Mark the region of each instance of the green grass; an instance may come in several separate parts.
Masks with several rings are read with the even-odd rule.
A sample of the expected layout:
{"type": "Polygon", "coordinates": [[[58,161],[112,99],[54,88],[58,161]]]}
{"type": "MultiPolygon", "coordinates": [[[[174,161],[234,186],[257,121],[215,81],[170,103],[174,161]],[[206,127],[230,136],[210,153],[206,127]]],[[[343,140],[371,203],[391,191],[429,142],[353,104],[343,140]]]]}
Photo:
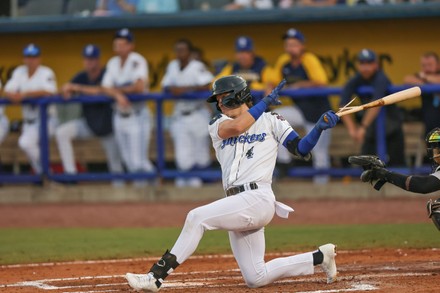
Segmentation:
{"type": "MultiPolygon", "coordinates": [[[[30,263],[37,262],[98,259],[126,258],[161,255],[167,248],[171,248],[181,230],[177,228],[125,228],[103,229],[55,229],[0,229],[0,264],[30,263]]],[[[423,248],[440,247],[440,234],[431,223],[422,224],[392,224],[370,225],[270,226],[266,230],[267,251],[287,251],[313,249],[319,245],[329,242],[337,243],[339,249],[357,249],[382,247],[391,248],[423,248]]],[[[208,231],[205,235],[196,252],[198,254],[223,253],[230,253],[227,233],[223,231],[208,231]]]]}

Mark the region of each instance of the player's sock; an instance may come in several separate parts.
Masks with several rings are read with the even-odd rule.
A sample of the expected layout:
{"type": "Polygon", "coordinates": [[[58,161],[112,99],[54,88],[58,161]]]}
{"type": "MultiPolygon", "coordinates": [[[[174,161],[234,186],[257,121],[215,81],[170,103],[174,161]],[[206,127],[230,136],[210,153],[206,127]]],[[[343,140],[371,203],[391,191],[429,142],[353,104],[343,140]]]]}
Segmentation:
{"type": "Polygon", "coordinates": [[[313,265],[315,266],[323,263],[324,256],[322,252],[319,250],[317,250],[317,251],[313,253],[313,265]]]}
{"type": "Polygon", "coordinates": [[[149,272],[153,274],[154,278],[157,279],[156,284],[158,288],[162,285],[163,281],[179,264],[176,259],[176,255],[172,254],[167,250],[160,260],[152,266],[149,272]]]}

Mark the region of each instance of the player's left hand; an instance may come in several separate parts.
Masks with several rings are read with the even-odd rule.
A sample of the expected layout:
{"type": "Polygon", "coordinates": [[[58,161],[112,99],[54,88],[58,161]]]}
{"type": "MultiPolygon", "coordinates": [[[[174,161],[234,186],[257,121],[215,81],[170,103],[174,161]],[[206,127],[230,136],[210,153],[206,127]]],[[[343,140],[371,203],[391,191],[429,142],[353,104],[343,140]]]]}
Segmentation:
{"type": "Polygon", "coordinates": [[[284,78],[277,86],[276,88],[272,90],[272,92],[265,97],[264,96],[263,100],[268,106],[271,105],[280,105],[282,104],[280,100],[279,99],[279,91],[283,88],[286,83],[286,81],[284,78]]]}
{"type": "Polygon", "coordinates": [[[325,130],[327,129],[332,128],[336,125],[339,120],[340,119],[338,115],[335,114],[335,112],[330,110],[330,111],[325,112],[320,118],[316,124],[317,127],[321,130],[325,130]]]}

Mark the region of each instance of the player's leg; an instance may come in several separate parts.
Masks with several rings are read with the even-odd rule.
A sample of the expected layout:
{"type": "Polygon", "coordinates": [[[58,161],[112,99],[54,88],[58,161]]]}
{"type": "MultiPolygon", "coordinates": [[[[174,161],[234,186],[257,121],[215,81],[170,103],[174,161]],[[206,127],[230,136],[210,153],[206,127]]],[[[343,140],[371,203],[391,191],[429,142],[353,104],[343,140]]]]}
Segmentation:
{"type": "Polygon", "coordinates": [[[144,107],[139,115],[141,130],[141,137],[140,141],[141,145],[141,160],[143,163],[142,169],[147,172],[154,172],[155,168],[153,164],[149,158],[149,150],[151,134],[152,126],[152,119],[151,114],[148,108],[144,107]]]}
{"type": "Polygon", "coordinates": [[[243,277],[248,287],[255,288],[270,284],[277,280],[282,278],[313,274],[315,265],[321,265],[327,276],[327,283],[333,282],[336,276],[336,265],[334,259],[335,255],[335,246],[332,244],[321,245],[318,250],[291,256],[277,258],[265,263],[264,259],[265,249],[265,243],[264,228],[247,231],[230,231],[229,235],[231,247],[243,277]]]}
{"type": "Polygon", "coordinates": [[[6,115],[3,114],[0,109],[0,144],[3,142],[9,132],[9,121],[6,115]]]}
{"type": "MultiPolygon", "coordinates": [[[[170,127],[170,131],[173,141],[174,147],[175,161],[177,169],[181,171],[188,171],[195,166],[194,153],[193,146],[194,148],[193,140],[191,134],[191,128],[194,126],[190,124],[191,121],[189,116],[183,116],[179,115],[174,117],[173,116],[173,121],[170,127]]],[[[176,186],[183,186],[187,185],[187,179],[182,177],[180,178],[176,178],[176,186]]]]}
{"type": "Polygon", "coordinates": [[[22,133],[19,138],[18,142],[19,146],[26,154],[30,161],[30,163],[34,171],[38,174],[42,172],[42,168],[40,158],[39,135],[39,123],[35,122],[31,124],[29,123],[24,123],[22,133]]]}
{"type": "Polygon", "coordinates": [[[264,193],[264,187],[260,190],[246,191],[238,195],[221,199],[207,205],[196,208],[188,213],[184,226],[176,242],[170,252],[167,251],[161,259],[150,269],[150,274],[142,275],[127,274],[126,277],[131,287],[139,289],[157,290],[167,275],[168,277],[169,271],[186,261],[195,251],[203,235],[206,230],[216,230],[216,229],[241,231],[246,230],[254,230],[266,226],[271,220],[275,211],[275,206],[273,194],[264,193]]]}
{"type": "Polygon", "coordinates": [[[115,111],[113,119],[113,124],[114,134],[117,146],[117,148],[120,153],[120,155],[125,166],[128,168],[129,162],[129,148],[126,131],[127,132],[128,131],[128,127],[131,125],[127,125],[125,118],[122,117],[115,111]]]}
{"type": "Polygon", "coordinates": [[[260,287],[271,283],[281,278],[303,275],[314,274],[313,257],[313,253],[311,252],[301,254],[287,257],[278,258],[265,263],[264,259],[265,249],[265,243],[264,228],[248,231],[229,231],[229,237],[232,250],[247,286],[253,288],[260,287]]]}
{"type": "Polygon", "coordinates": [[[76,138],[87,138],[93,135],[86,123],[85,119],[82,118],[69,121],[58,126],[55,131],[55,136],[62,162],[65,173],[75,174],[77,171],[75,163],[73,148],[72,144],[72,140],[76,138]]]}
{"type": "MultiPolygon", "coordinates": [[[[193,114],[191,119],[193,119],[191,132],[193,140],[193,152],[190,154],[193,158],[194,163],[194,167],[201,168],[206,168],[210,166],[212,161],[211,158],[211,144],[208,130],[206,126],[209,122],[209,111],[206,109],[202,109],[197,111],[193,114]]],[[[202,185],[202,179],[198,177],[193,177],[189,179],[188,185],[193,187],[197,187],[202,185]]]]}
{"type": "Polygon", "coordinates": [[[101,143],[106,155],[108,165],[108,169],[113,173],[123,173],[122,158],[119,150],[117,144],[115,137],[112,133],[110,135],[101,138],[101,143]]]}
{"type": "MultiPolygon", "coordinates": [[[[330,167],[330,161],[329,150],[331,139],[331,128],[322,132],[320,137],[317,143],[311,152],[312,152],[313,167],[318,170],[321,169],[326,169],[330,167]]],[[[329,180],[329,175],[319,175],[314,177],[314,182],[318,184],[326,184],[329,180]]],[[[306,131],[309,132],[312,130],[315,125],[314,123],[306,122],[306,131]]]]}

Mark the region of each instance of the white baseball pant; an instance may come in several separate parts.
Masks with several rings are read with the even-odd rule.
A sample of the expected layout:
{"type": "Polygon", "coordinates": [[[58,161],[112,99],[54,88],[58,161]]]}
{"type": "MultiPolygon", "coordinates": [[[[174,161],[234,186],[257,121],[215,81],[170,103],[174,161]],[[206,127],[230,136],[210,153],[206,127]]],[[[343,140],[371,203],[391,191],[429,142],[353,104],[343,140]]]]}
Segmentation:
{"type": "Polygon", "coordinates": [[[6,115],[0,114],[0,144],[3,142],[9,132],[9,125],[10,127],[9,121],[6,115]]]}
{"type": "Polygon", "coordinates": [[[210,113],[208,109],[204,108],[195,110],[190,114],[186,116],[180,115],[175,115],[170,126],[171,135],[174,141],[175,159],[178,170],[187,171],[195,167],[206,167],[211,164],[210,145],[210,139],[207,125],[208,125],[210,118],[210,113]]]}
{"type": "Polygon", "coordinates": [[[177,256],[177,261],[180,265],[193,254],[206,230],[228,230],[231,248],[246,283],[250,287],[260,287],[271,283],[281,278],[310,274],[314,274],[313,257],[313,252],[310,252],[292,256],[274,259],[266,263],[264,260],[265,246],[264,226],[270,222],[275,212],[275,197],[269,184],[257,183],[259,188],[255,190],[245,191],[236,195],[227,197],[197,208],[189,212],[180,235],[170,252],[177,256]]]}
{"type": "MultiPolygon", "coordinates": [[[[40,145],[39,143],[40,139],[39,130],[40,124],[40,120],[36,119],[33,123],[28,123],[24,121],[22,131],[18,141],[19,146],[26,154],[30,161],[32,167],[34,171],[38,174],[42,173],[42,168],[40,152],[40,145]]],[[[54,117],[49,116],[48,121],[48,133],[49,137],[53,135],[56,127],[58,123],[58,119],[54,117]]]]}
{"type": "MultiPolygon", "coordinates": [[[[327,129],[321,133],[321,135],[316,145],[311,152],[312,153],[313,167],[316,169],[326,169],[330,167],[329,147],[331,140],[331,130],[327,129]]],[[[309,122],[304,119],[303,115],[299,109],[295,106],[290,106],[288,107],[282,107],[275,110],[275,112],[279,114],[285,118],[293,128],[302,127],[307,133],[311,131],[316,124],[309,122]]],[[[280,144],[278,152],[277,162],[288,164],[292,161],[292,156],[288,150],[284,146],[280,144]]],[[[325,175],[314,176],[314,182],[321,184],[327,183],[329,179],[329,176],[325,175]]]]}
{"type": "Polygon", "coordinates": [[[142,107],[137,113],[133,113],[128,117],[122,117],[118,111],[115,111],[113,120],[115,137],[123,161],[129,172],[138,172],[142,171],[147,172],[153,172],[155,168],[148,156],[149,152],[149,144],[152,126],[150,112],[146,107],[142,107]]]}
{"type": "MultiPolygon", "coordinates": [[[[65,173],[76,174],[77,170],[75,162],[73,149],[72,140],[77,138],[82,139],[86,139],[94,136],[93,132],[91,131],[84,117],[66,122],[57,127],[55,135],[63,166],[65,173]]],[[[106,154],[108,166],[109,170],[113,173],[122,173],[123,170],[121,157],[113,134],[99,138],[106,154]]]]}

